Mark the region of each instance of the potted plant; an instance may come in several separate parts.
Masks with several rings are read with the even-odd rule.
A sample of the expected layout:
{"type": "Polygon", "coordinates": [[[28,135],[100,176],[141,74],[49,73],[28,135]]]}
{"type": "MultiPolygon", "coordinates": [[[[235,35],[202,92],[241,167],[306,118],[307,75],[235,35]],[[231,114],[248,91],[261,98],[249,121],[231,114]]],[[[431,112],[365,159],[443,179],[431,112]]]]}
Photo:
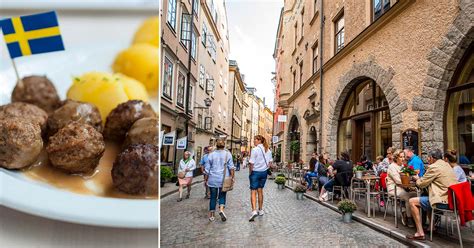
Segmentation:
{"type": "Polygon", "coordinates": [[[278,189],[284,189],[284,186],[286,182],[286,180],[284,176],[277,176],[275,180],[276,185],[277,183],[278,189]]]}
{"type": "Polygon", "coordinates": [[[294,189],[294,191],[296,194],[296,198],[299,200],[303,200],[303,195],[306,191],[306,186],[305,186],[301,184],[297,184],[294,189]]]}
{"type": "Polygon", "coordinates": [[[357,205],[352,201],[345,199],[338,203],[338,207],[339,211],[341,211],[343,215],[343,222],[348,223],[350,223],[352,220],[352,213],[357,209],[357,205]]]}
{"type": "Polygon", "coordinates": [[[400,172],[400,176],[402,184],[407,185],[408,185],[410,181],[410,177],[417,174],[413,166],[409,166],[405,164],[404,164],[401,169],[400,172]]]}
{"type": "Polygon", "coordinates": [[[170,167],[166,166],[160,166],[160,186],[163,187],[165,183],[173,177],[173,173],[170,167]]]}
{"type": "Polygon", "coordinates": [[[365,167],[361,165],[360,166],[358,162],[358,164],[355,168],[354,166],[354,170],[356,174],[356,178],[361,179],[363,175],[363,172],[366,171],[365,167]]]}

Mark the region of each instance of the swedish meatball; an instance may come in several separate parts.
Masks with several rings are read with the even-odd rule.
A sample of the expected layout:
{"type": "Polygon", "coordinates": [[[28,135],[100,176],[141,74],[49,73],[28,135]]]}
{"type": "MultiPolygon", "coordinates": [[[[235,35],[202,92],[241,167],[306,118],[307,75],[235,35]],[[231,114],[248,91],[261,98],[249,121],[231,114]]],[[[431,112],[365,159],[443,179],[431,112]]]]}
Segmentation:
{"type": "Polygon", "coordinates": [[[88,173],[93,171],[98,164],[105,150],[105,144],[101,133],[99,132],[90,125],[78,122],[71,122],[61,129],[49,138],[49,143],[46,148],[47,153],[52,166],[63,170],[69,173],[88,173]]]}
{"type": "Polygon", "coordinates": [[[21,84],[19,81],[12,92],[12,102],[24,102],[32,104],[38,106],[49,114],[50,114],[60,105],[60,100],[55,88],[51,81],[47,77],[43,76],[29,76],[23,78],[21,84]]]}
{"type": "Polygon", "coordinates": [[[22,102],[15,102],[6,105],[0,106],[0,119],[17,118],[28,120],[32,122],[37,123],[40,127],[43,135],[46,132],[48,115],[45,111],[38,107],[34,105],[22,102]]]}
{"type": "Polygon", "coordinates": [[[104,129],[104,135],[105,139],[117,142],[122,142],[124,139],[127,132],[133,124],[133,123],[139,119],[147,117],[156,117],[156,114],[152,108],[149,104],[140,100],[130,100],[126,102],[121,104],[120,104],[110,112],[110,113],[107,117],[104,129]]]}
{"type": "Polygon", "coordinates": [[[96,129],[97,131],[102,132],[102,121],[101,116],[96,106],[89,103],[85,103],[71,100],[67,100],[62,106],[55,110],[48,120],[49,135],[52,135],[65,126],[69,123],[74,121],[90,125],[96,129]]]}
{"type": "Polygon", "coordinates": [[[16,118],[8,118],[4,119],[0,119],[0,166],[9,169],[20,169],[29,166],[37,160],[43,147],[43,142],[41,136],[41,130],[38,124],[27,120],[16,118]]]}
{"type": "Polygon", "coordinates": [[[118,155],[113,165],[112,174],[113,184],[115,188],[123,192],[136,195],[156,195],[158,192],[158,146],[149,144],[138,144],[129,146],[128,148],[118,155]]]}
{"type": "Polygon", "coordinates": [[[158,145],[158,129],[159,123],[157,118],[147,117],[148,118],[143,118],[136,121],[129,130],[126,135],[126,138],[124,143],[124,147],[128,147],[129,145],[136,144],[151,144],[158,145]]]}

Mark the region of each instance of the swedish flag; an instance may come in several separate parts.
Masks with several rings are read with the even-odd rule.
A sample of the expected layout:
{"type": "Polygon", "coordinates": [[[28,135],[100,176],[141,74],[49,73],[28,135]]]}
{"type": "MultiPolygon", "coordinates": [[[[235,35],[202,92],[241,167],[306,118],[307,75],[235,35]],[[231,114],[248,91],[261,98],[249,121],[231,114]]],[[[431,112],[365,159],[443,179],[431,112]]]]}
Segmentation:
{"type": "Polygon", "coordinates": [[[3,31],[5,41],[6,41],[9,52],[12,59],[18,57],[42,53],[64,50],[64,47],[59,28],[57,17],[55,12],[46,12],[48,13],[43,13],[0,20],[0,27],[3,31]]]}

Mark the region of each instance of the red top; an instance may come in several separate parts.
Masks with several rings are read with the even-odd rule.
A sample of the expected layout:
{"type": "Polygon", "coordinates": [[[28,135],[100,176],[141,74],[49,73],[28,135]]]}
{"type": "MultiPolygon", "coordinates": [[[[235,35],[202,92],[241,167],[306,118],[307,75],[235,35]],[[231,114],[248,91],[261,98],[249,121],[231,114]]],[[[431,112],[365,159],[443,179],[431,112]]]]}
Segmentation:
{"type": "Polygon", "coordinates": [[[469,182],[465,182],[456,184],[450,186],[448,190],[448,201],[450,209],[454,209],[454,204],[452,195],[454,194],[456,199],[456,203],[457,209],[459,213],[461,224],[463,226],[465,226],[465,223],[473,219],[473,215],[472,211],[474,210],[474,198],[471,191],[469,182]]]}

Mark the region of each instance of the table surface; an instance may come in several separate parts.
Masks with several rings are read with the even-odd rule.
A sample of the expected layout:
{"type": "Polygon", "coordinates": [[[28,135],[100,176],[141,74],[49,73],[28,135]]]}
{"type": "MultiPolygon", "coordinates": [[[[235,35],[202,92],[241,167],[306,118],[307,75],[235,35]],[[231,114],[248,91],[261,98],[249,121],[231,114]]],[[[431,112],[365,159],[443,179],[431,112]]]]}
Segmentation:
{"type": "MultiPolygon", "coordinates": [[[[51,220],[26,214],[4,207],[0,205],[0,247],[14,248],[19,247],[59,247],[63,248],[86,247],[158,247],[158,229],[143,230],[108,228],[73,224],[51,220]]],[[[58,11],[60,26],[66,48],[71,49],[96,42],[102,44],[119,40],[131,41],[134,33],[144,19],[150,16],[158,15],[158,10],[147,13],[110,12],[104,13],[98,11],[91,12],[83,11],[58,11]]],[[[20,9],[22,10],[0,10],[0,17],[14,16],[39,12],[38,10],[20,9]]],[[[0,39],[0,63],[10,63],[7,53],[4,52],[6,48],[2,38],[0,39]]]]}

